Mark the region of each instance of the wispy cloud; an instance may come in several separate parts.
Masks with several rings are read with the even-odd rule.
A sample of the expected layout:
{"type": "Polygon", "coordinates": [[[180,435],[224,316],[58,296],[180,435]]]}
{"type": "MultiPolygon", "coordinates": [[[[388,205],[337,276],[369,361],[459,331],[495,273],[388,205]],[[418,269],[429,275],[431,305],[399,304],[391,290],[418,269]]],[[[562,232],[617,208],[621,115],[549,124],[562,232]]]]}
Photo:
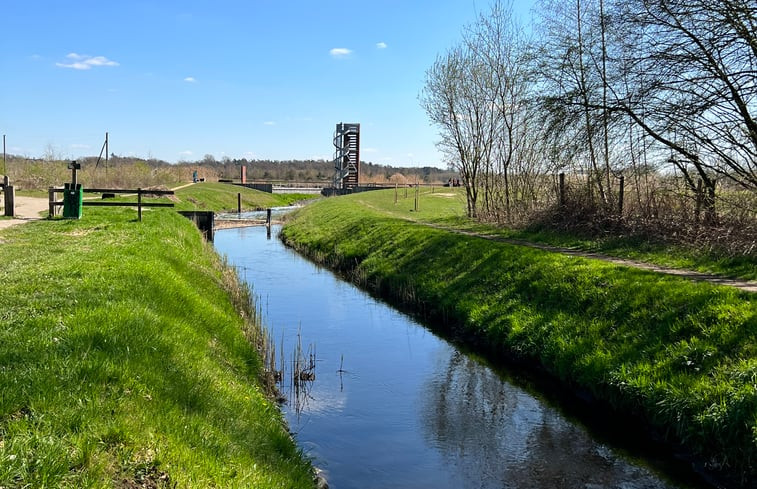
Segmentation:
{"type": "Polygon", "coordinates": [[[344,58],[349,56],[353,51],[347,48],[334,48],[329,51],[331,56],[335,58],[344,58]]]}
{"type": "Polygon", "coordinates": [[[74,143],[70,145],[71,149],[89,149],[91,145],[74,143]]]}
{"type": "Polygon", "coordinates": [[[274,121],[265,121],[263,124],[267,126],[275,126],[276,124],[276,122],[274,121]]]}
{"type": "Polygon", "coordinates": [[[184,78],[183,81],[190,83],[196,83],[197,80],[193,77],[189,76],[189,77],[184,78]]]}
{"type": "Polygon", "coordinates": [[[386,43],[384,42],[378,42],[376,45],[377,48],[380,49],[386,49],[388,47],[386,43]]]}
{"type": "Polygon", "coordinates": [[[59,67],[80,70],[88,70],[94,67],[98,67],[105,66],[110,67],[119,66],[119,63],[111,60],[103,56],[97,56],[83,55],[75,53],[69,53],[66,57],[68,62],[59,62],[55,65],[59,67]]]}
{"type": "Polygon", "coordinates": [[[185,157],[191,156],[193,154],[192,151],[188,150],[184,150],[186,151],[181,151],[179,154],[180,156],[185,157]]]}

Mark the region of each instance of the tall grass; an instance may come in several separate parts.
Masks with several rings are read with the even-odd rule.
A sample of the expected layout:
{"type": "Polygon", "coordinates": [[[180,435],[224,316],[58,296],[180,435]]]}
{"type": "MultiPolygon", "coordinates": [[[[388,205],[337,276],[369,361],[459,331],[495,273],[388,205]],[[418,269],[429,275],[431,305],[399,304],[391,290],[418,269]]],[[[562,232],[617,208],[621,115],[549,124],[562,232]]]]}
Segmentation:
{"type": "Polygon", "coordinates": [[[286,243],[352,276],[356,281],[395,302],[405,303],[432,320],[429,324],[443,325],[494,358],[507,358],[538,366],[569,385],[613,406],[620,415],[639,416],[672,443],[680,444],[699,456],[712,468],[721,468],[739,475],[745,482],[757,475],[757,305],[755,294],[580,258],[466,236],[407,221],[402,209],[387,213],[374,200],[393,196],[354,196],[321,201],[297,212],[281,233],[286,243]]]}
{"type": "Polygon", "coordinates": [[[0,402],[0,487],[312,487],[312,470],[285,429],[277,406],[266,397],[261,359],[244,336],[255,316],[248,292],[238,290],[235,279],[189,221],[168,210],[154,210],[142,223],[136,222],[130,209],[88,209],[81,221],[39,221],[3,231],[0,247],[0,402]]]}

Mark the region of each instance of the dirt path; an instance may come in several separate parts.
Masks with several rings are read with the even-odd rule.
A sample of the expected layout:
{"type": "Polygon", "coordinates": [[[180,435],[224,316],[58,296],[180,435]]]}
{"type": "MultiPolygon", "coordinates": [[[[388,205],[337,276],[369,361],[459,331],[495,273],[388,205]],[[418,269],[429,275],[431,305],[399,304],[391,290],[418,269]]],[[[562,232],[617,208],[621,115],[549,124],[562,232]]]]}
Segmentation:
{"type": "MultiPolygon", "coordinates": [[[[478,238],[521,246],[535,248],[566,255],[600,260],[623,266],[652,271],[658,273],[683,277],[696,281],[703,281],[718,285],[728,286],[752,293],[757,293],[757,282],[739,279],[732,279],[717,275],[709,274],[690,270],[678,269],[627,259],[615,257],[598,253],[554,246],[522,240],[512,239],[494,235],[463,230],[425,222],[405,216],[397,216],[389,212],[388,214],[415,223],[441,230],[478,238]]],[[[386,212],[368,203],[362,203],[368,207],[380,213],[386,212]]]]}
{"type": "Polygon", "coordinates": [[[590,252],[554,246],[521,240],[505,238],[499,236],[485,234],[418,222],[438,229],[483,239],[539,249],[571,256],[575,256],[600,260],[623,266],[647,270],[659,273],[683,277],[697,281],[703,281],[719,285],[731,286],[748,292],[757,293],[757,282],[738,279],[732,279],[716,275],[688,270],[677,269],[628,259],[619,258],[599,253],[590,252]]]}
{"type": "Polygon", "coordinates": [[[11,219],[0,219],[0,229],[4,229],[16,225],[31,221],[44,219],[49,209],[49,199],[43,198],[15,196],[15,217],[11,219]]]}

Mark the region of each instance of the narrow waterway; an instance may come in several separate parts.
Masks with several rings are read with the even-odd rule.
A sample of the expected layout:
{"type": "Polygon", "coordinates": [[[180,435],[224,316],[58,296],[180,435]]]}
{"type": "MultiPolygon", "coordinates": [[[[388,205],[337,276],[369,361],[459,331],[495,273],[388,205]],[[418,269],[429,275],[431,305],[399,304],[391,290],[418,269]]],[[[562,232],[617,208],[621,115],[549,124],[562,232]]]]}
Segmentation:
{"type": "Polygon", "coordinates": [[[676,482],[648,467],[649,460],[631,459],[625,452],[591,436],[586,428],[567,418],[560,409],[509,381],[506,373],[498,372],[432,334],[420,324],[284,247],[277,238],[267,239],[265,227],[222,230],[216,233],[215,248],[229,259],[260,298],[260,306],[278,349],[286,360],[282,389],[288,398],[283,410],[299,445],[324,472],[332,489],[411,488],[690,488],[690,482],[676,482]],[[294,352],[300,344],[304,358],[315,358],[315,379],[302,382],[291,377],[294,352]]]}

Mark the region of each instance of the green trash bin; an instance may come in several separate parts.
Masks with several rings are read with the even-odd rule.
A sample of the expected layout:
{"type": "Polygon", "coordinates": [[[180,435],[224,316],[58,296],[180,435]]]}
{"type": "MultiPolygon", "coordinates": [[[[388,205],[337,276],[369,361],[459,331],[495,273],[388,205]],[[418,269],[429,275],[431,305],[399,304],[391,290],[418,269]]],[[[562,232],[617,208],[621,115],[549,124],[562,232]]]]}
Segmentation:
{"type": "Polygon", "coordinates": [[[83,197],[82,185],[80,184],[73,185],[65,182],[63,196],[63,217],[71,219],[80,219],[82,215],[83,197]]]}

